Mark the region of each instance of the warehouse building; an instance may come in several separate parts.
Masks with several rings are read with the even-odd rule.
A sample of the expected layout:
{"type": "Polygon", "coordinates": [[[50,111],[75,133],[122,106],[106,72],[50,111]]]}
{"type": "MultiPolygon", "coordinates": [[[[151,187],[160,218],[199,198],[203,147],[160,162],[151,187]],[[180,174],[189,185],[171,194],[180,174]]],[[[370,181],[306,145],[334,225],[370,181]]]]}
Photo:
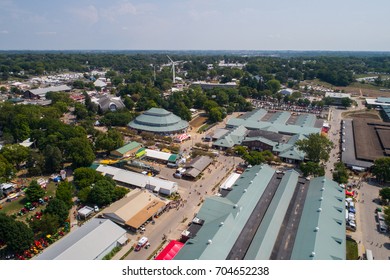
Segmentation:
{"type": "Polygon", "coordinates": [[[130,157],[134,157],[139,150],[143,147],[143,145],[137,142],[133,141],[133,142],[128,143],[122,147],[119,148],[113,151],[111,151],[110,155],[117,158],[130,157]]]}
{"type": "Polygon", "coordinates": [[[126,230],[125,230],[109,220],[96,218],[89,221],[79,228],[72,232],[53,244],[36,257],[33,259],[38,260],[101,260],[106,255],[111,252],[111,250],[118,246],[122,246],[127,243],[128,240],[126,230]]]}
{"type": "Polygon", "coordinates": [[[343,163],[353,170],[359,171],[363,171],[373,166],[375,160],[382,157],[390,156],[390,124],[385,122],[381,122],[369,119],[364,119],[356,118],[352,120],[343,120],[341,128],[342,136],[342,150],[341,159],[343,163]]]}
{"type": "Polygon", "coordinates": [[[176,260],[188,260],[192,259],[209,260],[233,260],[304,259],[308,260],[317,259],[345,259],[346,246],[345,233],[345,213],[343,189],[336,183],[323,177],[316,178],[310,181],[301,177],[294,169],[284,172],[276,171],[267,165],[259,165],[246,170],[229,188],[223,188],[219,196],[208,197],[197,214],[196,219],[202,223],[193,223],[183,235],[185,244],[175,257],[176,260]],[[306,245],[303,241],[306,237],[310,238],[306,245]]]}
{"type": "Polygon", "coordinates": [[[24,92],[24,98],[29,99],[46,99],[46,94],[50,92],[68,92],[72,89],[69,86],[65,85],[62,85],[58,86],[52,86],[44,88],[31,89],[24,92]]]}
{"type": "Polygon", "coordinates": [[[283,111],[277,112],[268,112],[263,109],[259,109],[247,113],[237,118],[229,119],[226,126],[227,131],[222,135],[213,143],[213,147],[220,149],[234,148],[234,146],[241,145],[245,146],[252,150],[257,150],[261,151],[268,150],[286,162],[290,163],[303,162],[305,155],[302,151],[298,150],[295,146],[296,141],[307,138],[308,135],[315,133],[320,133],[323,121],[317,119],[315,115],[311,114],[306,114],[298,115],[283,111]]]}
{"type": "Polygon", "coordinates": [[[134,172],[110,166],[103,165],[99,165],[96,170],[106,176],[110,177],[120,185],[127,187],[134,188],[138,188],[151,190],[151,191],[165,195],[170,195],[178,191],[178,186],[176,182],[174,182],[134,172]]]}
{"type": "Polygon", "coordinates": [[[154,218],[159,216],[165,209],[168,202],[163,200],[152,193],[145,190],[136,189],[131,191],[127,196],[118,201],[114,203],[110,206],[102,211],[103,217],[108,219],[122,226],[129,228],[130,230],[137,231],[141,226],[154,218]]]}

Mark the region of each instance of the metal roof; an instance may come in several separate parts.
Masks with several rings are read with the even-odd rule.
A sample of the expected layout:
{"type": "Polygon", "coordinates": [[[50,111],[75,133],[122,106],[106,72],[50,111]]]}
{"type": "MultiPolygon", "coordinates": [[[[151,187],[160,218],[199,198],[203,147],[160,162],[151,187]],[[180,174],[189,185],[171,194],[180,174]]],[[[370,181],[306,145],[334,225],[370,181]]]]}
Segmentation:
{"type": "Polygon", "coordinates": [[[356,158],[355,147],[355,141],[353,133],[352,120],[344,120],[343,126],[346,128],[342,128],[342,139],[346,141],[342,143],[342,148],[343,150],[341,154],[341,158],[342,162],[346,164],[347,166],[354,167],[352,166],[359,167],[368,168],[372,166],[374,162],[359,160],[356,158]]]}
{"type": "Polygon", "coordinates": [[[34,259],[37,260],[92,260],[100,258],[102,253],[114,243],[116,243],[120,238],[126,234],[126,231],[111,221],[106,219],[98,219],[96,218],[89,221],[79,228],[64,237],[50,246],[34,259]]]}
{"type": "Polygon", "coordinates": [[[298,183],[299,173],[293,170],[290,170],[284,175],[271,202],[256,234],[245,256],[245,260],[269,260],[281,226],[294,193],[297,183],[298,183]]]}
{"type": "Polygon", "coordinates": [[[311,180],[297,234],[295,241],[291,259],[298,260],[327,260],[338,259],[345,260],[346,256],[345,213],[345,199],[344,190],[335,182],[324,177],[318,177],[311,180]]]}
{"type": "Polygon", "coordinates": [[[99,165],[99,166],[96,170],[99,172],[112,176],[114,180],[118,182],[135,186],[141,188],[147,188],[153,186],[155,191],[157,192],[161,189],[171,190],[173,192],[177,191],[178,186],[176,182],[161,179],[130,171],[110,166],[103,165],[99,165]]]}
{"type": "Polygon", "coordinates": [[[32,94],[37,95],[43,96],[47,94],[45,93],[51,92],[68,91],[72,90],[71,89],[69,86],[65,85],[61,85],[59,86],[53,86],[45,88],[41,88],[33,89],[29,90],[32,94]]]}
{"type": "Polygon", "coordinates": [[[189,126],[188,122],[183,120],[179,117],[168,111],[164,109],[158,108],[152,108],[142,114],[128,124],[131,128],[139,130],[162,133],[167,133],[181,131],[185,129],[189,126]]]}
{"type": "Polygon", "coordinates": [[[240,145],[244,139],[248,131],[247,130],[244,126],[238,126],[231,130],[212,144],[215,146],[224,147],[228,148],[232,147],[236,145],[240,145]]]}
{"type": "Polygon", "coordinates": [[[103,216],[114,221],[123,225],[127,225],[137,229],[152,216],[161,210],[167,203],[160,198],[156,196],[152,193],[148,191],[136,189],[132,191],[124,198],[114,203],[110,206],[102,211],[103,216]]]}
{"type": "Polygon", "coordinates": [[[289,112],[279,112],[272,116],[269,121],[264,121],[260,120],[268,113],[263,109],[258,109],[244,115],[238,118],[229,119],[227,123],[227,127],[231,127],[244,126],[248,129],[256,130],[263,130],[286,134],[301,134],[308,135],[314,133],[320,133],[320,129],[315,127],[312,121],[315,116],[311,118],[311,114],[307,114],[307,122],[299,121],[299,125],[294,125],[285,123],[291,115],[289,112]]]}
{"type": "Polygon", "coordinates": [[[268,184],[275,172],[272,168],[267,165],[259,165],[246,170],[235,183],[232,189],[226,197],[218,197],[214,196],[206,198],[205,202],[198,212],[197,217],[205,221],[202,227],[194,238],[188,240],[185,245],[175,258],[176,260],[185,259],[225,259],[232,248],[268,184]]]}
{"type": "Polygon", "coordinates": [[[133,141],[134,142],[131,142],[125,145],[120,148],[116,149],[115,151],[123,155],[130,151],[143,146],[141,145],[143,144],[141,144],[137,142],[133,141]]]}
{"type": "Polygon", "coordinates": [[[171,153],[168,153],[160,151],[150,149],[146,149],[146,156],[149,158],[151,158],[159,160],[168,161],[169,159],[172,155],[171,153]]]}

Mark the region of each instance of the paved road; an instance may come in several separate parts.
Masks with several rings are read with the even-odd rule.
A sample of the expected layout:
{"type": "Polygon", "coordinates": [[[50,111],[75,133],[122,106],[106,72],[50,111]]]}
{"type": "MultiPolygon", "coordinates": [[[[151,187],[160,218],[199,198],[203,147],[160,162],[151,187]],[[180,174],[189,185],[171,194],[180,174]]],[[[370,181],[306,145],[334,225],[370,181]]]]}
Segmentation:
{"type": "Polygon", "coordinates": [[[329,118],[330,129],[328,132],[328,136],[329,140],[333,142],[334,146],[330,154],[330,157],[327,163],[326,162],[325,174],[327,177],[332,178],[332,171],[334,167],[334,164],[339,161],[340,143],[340,132],[341,114],[346,110],[341,110],[334,108],[330,108],[330,120],[329,118]]]}
{"type": "MultiPolygon", "coordinates": [[[[221,155],[217,158],[217,162],[210,167],[210,174],[207,170],[203,173],[206,174],[199,180],[195,182],[180,180],[178,181],[180,186],[179,193],[184,201],[184,204],[177,209],[172,209],[160,216],[156,221],[154,225],[150,223],[146,226],[145,236],[149,238],[151,245],[150,249],[143,249],[138,252],[132,252],[124,259],[131,260],[147,259],[162,242],[164,235],[170,240],[176,239],[180,238],[182,232],[198,211],[204,198],[209,195],[213,195],[212,190],[214,186],[222,181],[228,175],[226,170],[231,170],[235,164],[242,160],[235,158],[221,155]]],[[[141,234],[131,236],[134,241],[141,237],[141,234]]],[[[161,174],[163,175],[168,169],[163,168],[161,174]]],[[[173,173],[172,169],[168,170],[170,173],[166,176],[173,173]]],[[[169,181],[174,177],[168,177],[169,181]]],[[[214,192],[218,192],[217,188],[214,192]]]]}
{"type": "Polygon", "coordinates": [[[375,209],[379,206],[376,201],[379,196],[380,187],[369,183],[364,182],[358,192],[357,203],[355,204],[357,213],[356,217],[357,219],[357,225],[358,231],[349,234],[359,243],[359,254],[362,256],[366,249],[372,250],[374,258],[377,260],[390,260],[390,244],[389,233],[380,233],[378,229],[378,223],[376,218],[375,209]]]}

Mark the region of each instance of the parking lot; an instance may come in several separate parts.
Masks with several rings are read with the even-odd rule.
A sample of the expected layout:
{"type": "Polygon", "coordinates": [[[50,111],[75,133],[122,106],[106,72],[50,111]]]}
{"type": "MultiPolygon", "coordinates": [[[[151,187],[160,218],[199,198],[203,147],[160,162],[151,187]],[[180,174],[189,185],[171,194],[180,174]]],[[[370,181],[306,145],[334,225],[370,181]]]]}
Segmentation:
{"type": "Polygon", "coordinates": [[[375,209],[379,207],[378,201],[380,186],[378,186],[374,183],[364,182],[358,192],[357,202],[355,204],[357,212],[356,219],[357,217],[357,231],[349,234],[359,243],[359,254],[362,255],[366,249],[371,249],[375,260],[390,260],[390,244],[389,233],[381,233],[379,230],[378,221],[376,217],[375,209]]]}

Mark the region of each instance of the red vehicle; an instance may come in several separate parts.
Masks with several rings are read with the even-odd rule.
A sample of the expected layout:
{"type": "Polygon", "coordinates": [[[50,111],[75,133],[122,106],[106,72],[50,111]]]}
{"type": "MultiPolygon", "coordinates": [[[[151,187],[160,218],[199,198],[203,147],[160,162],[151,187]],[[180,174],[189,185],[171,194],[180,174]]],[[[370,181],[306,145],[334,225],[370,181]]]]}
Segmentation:
{"type": "Polygon", "coordinates": [[[142,237],[137,244],[136,249],[135,247],[135,251],[137,251],[141,250],[141,248],[145,246],[148,242],[148,238],[146,237],[142,237]]]}

